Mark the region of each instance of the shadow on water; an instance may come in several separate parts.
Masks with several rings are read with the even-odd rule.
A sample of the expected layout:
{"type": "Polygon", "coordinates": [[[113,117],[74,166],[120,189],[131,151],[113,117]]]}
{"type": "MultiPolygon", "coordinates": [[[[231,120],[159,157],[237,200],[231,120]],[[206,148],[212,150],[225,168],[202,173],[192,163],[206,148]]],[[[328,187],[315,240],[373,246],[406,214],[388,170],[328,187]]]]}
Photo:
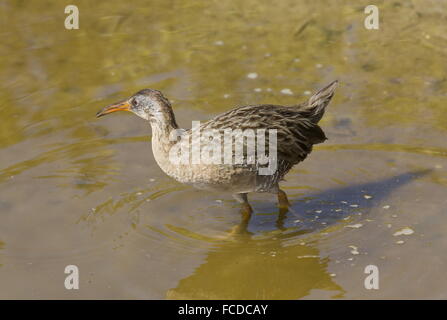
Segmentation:
{"type": "Polygon", "coordinates": [[[406,173],[375,182],[334,189],[312,195],[302,200],[295,201],[291,211],[277,214],[278,221],[269,221],[270,229],[280,226],[281,232],[268,238],[255,236],[265,228],[266,215],[255,215],[249,223],[248,231],[230,241],[218,243],[208,254],[205,262],[196,269],[193,274],[179,281],[177,287],[167,291],[167,299],[298,299],[309,295],[312,290],[325,290],[330,298],[342,298],[345,292],[335,281],[327,269],[330,258],[321,256],[318,246],[318,234],[332,226],[338,225],[347,217],[360,212],[367,214],[384,200],[396,189],[428,173],[427,170],[406,173]],[[319,211],[317,219],[315,211],[319,211]]]}
{"type": "MultiPolygon", "coordinates": [[[[294,200],[289,211],[284,211],[274,215],[276,220],[273,226],[270,222],[270,227],[284,231],[297,226],[304,233],[317,231],[338,223],[342,219],[354,218],[357,216],[365,217],[369,214],[371,209],[378,206],[396,189],[410,182],[431,172],[431,170],[419,170],[405,173],[386,179],[373,182],[332,189],[320,193],[310,194],[302,199],[294,200]]],[[[257,233],[262,232],[266,224],[262,215],[255,215],[250,222],[247,231],[251,233],[257,233]]],[[[263,205],[260,211],[268,211],[267,205],[263,205]]]]}

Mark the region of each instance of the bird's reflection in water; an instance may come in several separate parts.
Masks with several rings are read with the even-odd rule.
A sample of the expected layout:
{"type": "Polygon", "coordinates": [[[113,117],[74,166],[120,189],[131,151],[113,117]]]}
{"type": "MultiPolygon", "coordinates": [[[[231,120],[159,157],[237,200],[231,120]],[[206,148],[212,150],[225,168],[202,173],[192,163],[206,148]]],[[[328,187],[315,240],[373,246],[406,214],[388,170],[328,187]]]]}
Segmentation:
{"type": "Polygon", "coordinates": [[[298,299],[309,295],[312,290],[324,290],[328,292],[328,297],[343,297],[345,291],[335,281],[327,269],[330,259],[320,255],[318,247],[318,233],[360,210],[367,215],[371,208],[379,205],[394,190],[427,173],[429,171],[417,171],[403,174],[379,181],[330,190],[311,196],[311,200],[295,201],[289,212],[280,212],[277,220],[269,225],[274,235],[269,238],[256,236],[266,232],[264,223],[265,215],[253,215],[250,221],[241,223],[232,241],[221,242],[209,252],[204,262],[189,276],[179,281],[177,286],[167,292],[167,298],[172,299],[298,299]],[[315,218],[315,211],[321,212],[318,219],[315,218]],[[283,232],[275,233],[276,227],[283,232]],[[296,224],[297,219],[300,223],[296,224]]]}
{"type": "Polygon", "coordinates": [[[312,289],[319,289],[333,291],[334,296],[342,294],[344,290],[334,282],[327,270],[328,259],[320,257],[319,250],[311,245],[295,245],[288,247],[282,245],[282,239],[268,240],[255,240],[249,237],[244,238],[240,237],[240,241],[227,243],[218,247],[209,253],[204,264],[198,267],[193,274],[181,280],[176,288],[168,291],[167,298],[172,299],[295,299],[307,296],[312,289]]]}

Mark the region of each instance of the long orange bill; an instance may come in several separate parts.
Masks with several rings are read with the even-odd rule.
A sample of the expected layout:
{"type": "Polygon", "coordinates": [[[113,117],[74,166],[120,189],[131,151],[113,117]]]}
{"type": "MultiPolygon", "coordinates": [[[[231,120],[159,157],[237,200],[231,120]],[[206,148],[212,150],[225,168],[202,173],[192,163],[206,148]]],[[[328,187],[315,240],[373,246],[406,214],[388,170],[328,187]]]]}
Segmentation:
{"type": "Polygon", "coordinates": [[[97,111],[96,117],[100,117],[113,112],[120,111],[130,111],[131,106],[127,100],[126,100],[118,103],[107,106],[98,112],[97,111]]]}

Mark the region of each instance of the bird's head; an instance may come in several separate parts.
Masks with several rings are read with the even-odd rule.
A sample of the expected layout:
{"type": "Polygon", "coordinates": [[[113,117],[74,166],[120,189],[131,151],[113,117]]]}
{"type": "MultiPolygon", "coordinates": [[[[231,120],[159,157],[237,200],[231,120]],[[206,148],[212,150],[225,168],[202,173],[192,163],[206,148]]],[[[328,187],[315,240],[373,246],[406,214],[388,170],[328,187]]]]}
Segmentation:
{"type": "Polygon", "coordinates": [[[171,106],[169,102],[160,91],[152,89],[143,89],[129,98],[114,104],[107,106],[98,112],[95,116],[100,117],[113,112],[120,111],[129,111],[146,120],[152,121],[153,120],[161,120],[173,117],[171,106]]]}

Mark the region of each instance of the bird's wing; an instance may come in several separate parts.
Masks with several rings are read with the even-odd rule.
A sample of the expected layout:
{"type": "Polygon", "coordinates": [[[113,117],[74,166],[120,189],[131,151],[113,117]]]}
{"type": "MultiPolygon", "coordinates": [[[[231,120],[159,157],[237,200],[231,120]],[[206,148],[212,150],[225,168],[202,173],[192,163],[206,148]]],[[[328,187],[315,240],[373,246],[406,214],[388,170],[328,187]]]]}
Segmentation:
{"type": "Polygon", "coordinates": [[[327,139],[321,128],[310,119],[306,118],[297,110],[287,107],[272,105],[261,105],[257,106],[245,106],[234,109],[220,115],[207,122],[203,123],[200,128],[201,130],[212,129],[222,131],[229,129],[235,130],[240,129],[244,131],[251,128],[256,134],[258,129],[264,129],[268,132],[265,135],[265,149],[269,151],[269,137],[268,130],[275,129],[276,131],[277,149],[278,157],[293,164],[303,161],[311,151],[313,144],[320,143],[327,139]]]}

